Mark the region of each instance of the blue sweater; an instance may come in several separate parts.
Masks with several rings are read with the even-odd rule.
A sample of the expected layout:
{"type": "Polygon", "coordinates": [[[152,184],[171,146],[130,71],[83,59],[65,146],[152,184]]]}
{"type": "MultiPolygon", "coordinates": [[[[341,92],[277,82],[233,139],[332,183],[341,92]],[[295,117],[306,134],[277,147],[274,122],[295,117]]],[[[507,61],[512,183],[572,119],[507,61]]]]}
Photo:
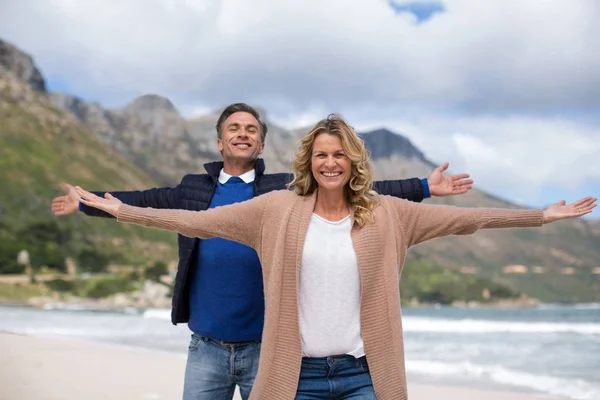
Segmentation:
{"type": "MultiPolygon", "coordinates": [[[[254,249],[238,243],[219,238],[199,240],[199,252],[198,263],[190,287],[190,317],[187,325],[194,333],[214,339],[231,342],[257,340],[261,339],[264,320],[264,297],[261,265],[257,254],[254,249]]],[[[224,184],[218,183],[216,190],[210,204],[209,208],[245,201],[253,197],[253,183],[247,184],[237,177],[224,184]]]]}

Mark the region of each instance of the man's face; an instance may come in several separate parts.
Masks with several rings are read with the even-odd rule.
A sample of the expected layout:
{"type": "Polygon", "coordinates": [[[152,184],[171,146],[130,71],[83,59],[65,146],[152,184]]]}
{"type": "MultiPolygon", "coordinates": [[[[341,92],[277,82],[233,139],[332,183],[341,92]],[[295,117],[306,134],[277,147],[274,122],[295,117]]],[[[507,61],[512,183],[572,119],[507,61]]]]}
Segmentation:
{"type": "Polygon", "coordinates": [[[261,153],[262,155],[264,148],[264,143],[262,143],[260,125],[256,118],[249,113],[245,112],[236,112],[230,116],[223,122],[221,136],[218,140],[218,147],[222,154],[224,161],[229,162],[252,162],[256,160],[261,153]]]}

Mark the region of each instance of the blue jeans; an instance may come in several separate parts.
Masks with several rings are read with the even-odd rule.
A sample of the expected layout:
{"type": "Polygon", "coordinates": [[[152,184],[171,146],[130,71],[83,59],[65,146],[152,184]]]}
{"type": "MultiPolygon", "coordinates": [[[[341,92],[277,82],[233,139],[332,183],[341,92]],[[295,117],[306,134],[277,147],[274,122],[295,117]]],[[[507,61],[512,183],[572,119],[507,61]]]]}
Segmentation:
{"type": "Polygon", "coordinates": [[[299,383],[295,400],[324,399],[344,400],[348,399],[357,400],[376,400],[369,371],[366,357],[356,358],[349,355],[342,355],[319,358],[303,358],[301,368],[299,383]]]}
{"type": "Polygon", "coordinates": [[[260,349],[260,341],[240,344],[226,344],[192,333],[189,349],[185,373],[183,400],[232,400],[236,384],[240,389],[240,393],[243,399],[248,399],[258,368],[260,349]]]}

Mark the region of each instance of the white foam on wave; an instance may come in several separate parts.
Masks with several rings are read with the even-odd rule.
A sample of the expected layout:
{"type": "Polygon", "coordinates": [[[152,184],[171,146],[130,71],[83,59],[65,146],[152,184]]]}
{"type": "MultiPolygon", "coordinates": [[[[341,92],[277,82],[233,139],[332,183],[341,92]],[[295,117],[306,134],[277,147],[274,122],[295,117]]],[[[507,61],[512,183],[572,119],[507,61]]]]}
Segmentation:
{"type": "Polygon", "coordinates": [[[581,303],[571,304],[549,303],[539,304],[538,309],[541,310],[600,310],[600,303],[581,303]]]}
{"type": "Polygon", "coordinates": [[[42,309],[50,311],[53,310],[78,311],[94,311],[98,309],[96,306],[96,308],[87,304],[79,303],[60,303],[47,303],[43,305],[42,309]]]}
{"type": "Polygon", "coordinates": [[[171,318],[171,311],[170,309],[160,308],[147,308],[143,313],[143,317],[146,318],[153,318],[166,320],[170,320],[171,318]]]}
{"type": "Polygon", "coordinates": [[[114,336],[114,332],[110,331],[103,331],[91,330],[87,328],[69,328],[45,326],[38,327],[19,327],[7,329],[6,330],[13,333],[31,336],[48,337],[78,337],[101,338],[110,338],[114,336]]]}
{"type": "Polygon", "coordinates": [[[406,360],[407,372],[425,375],[443,377],[461,377],[481,379],[488,379],[494,382],[513,387],[537,391],[552,396],[566,397],[577,400],[600,400],[600,385],[579,379],[567,379],[544,375],[538,375],[522,371],[512,370],[499,366],[493,366],[479,365],[468,362],[458,363],[445,363],[432,361],[412,360],[406,360]]]}
{"type": "Polygon", "coordinates": [[[499,332],[522,333],[574,333],[586,335],[600,335],[600,323],[569,323],[547,322],[531,322],[499,321],[468,319],[462,319],[458,320],[420,317],[403,317],[403,328],[405,332],[468,333],[490,333],[499,332]]]}
{"type": "Polygon", "coordinates": [[[135,315],[139,314],[138,309],[134,307],[129,306],[121,308],[116,308],[103,306],[99,306],[94,304],[84,303],[63,303],[58,302],[54,303],[48,303],[43,305],[42,309],[46,311],[76,311],[87,312],[85,311],[94,312],[120,312],[124,314],[131,315],[135,315]]]}

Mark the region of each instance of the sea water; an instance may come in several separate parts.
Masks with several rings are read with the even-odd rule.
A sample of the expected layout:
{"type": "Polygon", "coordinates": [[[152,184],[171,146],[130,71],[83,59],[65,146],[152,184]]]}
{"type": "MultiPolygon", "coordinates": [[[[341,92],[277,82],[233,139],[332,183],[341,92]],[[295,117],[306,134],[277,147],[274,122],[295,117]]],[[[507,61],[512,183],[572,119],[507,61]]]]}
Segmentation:
{"type": "MultiPolygon", "coordinates": [[[[482,308],[476,309],[442,307],[403,309],[403,323],[408,382],[414,382],[516,391],[524,391],[581,400],[600,400],[600,304],[584,304],[568,306],[547,304],[537,308],[513,309],[482,308]]],[[[111,312],[91,310],[79,307],[36,309],[31,308],[0,306],[0,331],[48,337],[67,337],[186,354],[190,333],[185,323],[174,327],[170,322],[170,310],[160,309],[139,310],[131,308],[111,312]]]]}

